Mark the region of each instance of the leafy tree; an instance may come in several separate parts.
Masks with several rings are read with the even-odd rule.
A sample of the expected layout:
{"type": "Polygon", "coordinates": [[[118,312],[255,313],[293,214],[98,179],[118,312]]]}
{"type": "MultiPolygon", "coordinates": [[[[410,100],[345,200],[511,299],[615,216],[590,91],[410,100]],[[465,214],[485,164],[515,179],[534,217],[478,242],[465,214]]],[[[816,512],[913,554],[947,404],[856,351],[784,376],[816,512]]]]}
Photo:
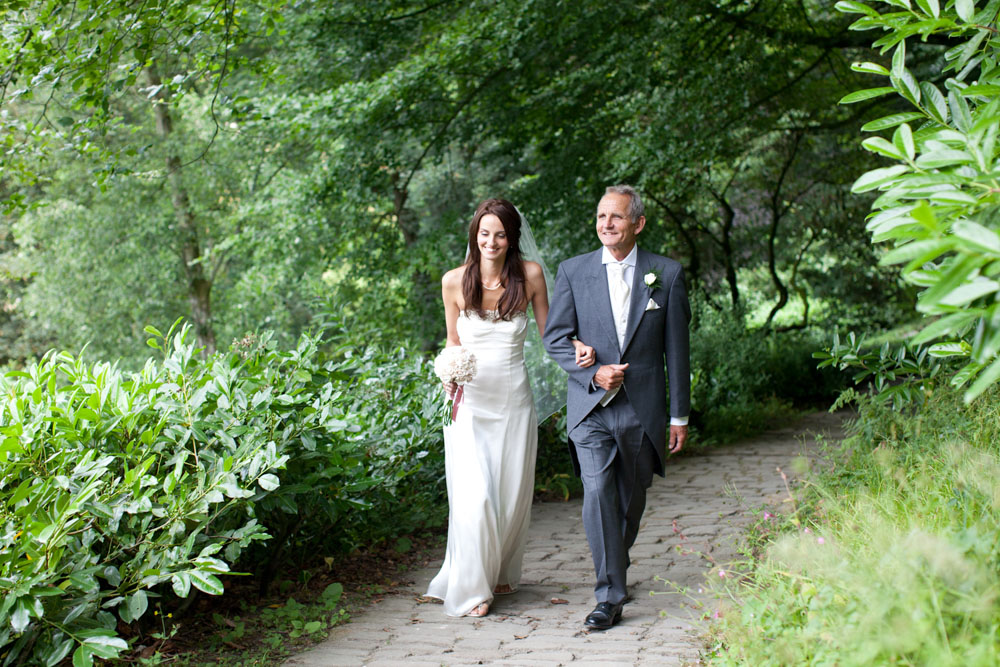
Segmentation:
{"type": "MultiPolygon", "coordinates": [[[[190,177],[184,172],[187,165],[204,157],[220,130],[223,102],[230,102],[222,87],[237,66],[249,69],[250,60],[238,47],[275,26],[277,5],[257,4],[252,14],[234,2],[169,3],[164,0],[138,4],[122,0],[68,2],[47,0],[6,3],[3,14],[5,28],[0,37],[0,99],[15,112],[0,119],[7,148],[1,167],[30,183],[41,175],[33,165],[41,150],[44,159],[62,155],[84,154],[98,157],[97,181],[106,185],[108,176],[132,171],[136,165],[122,158],[154,144],[160,164],[156,172],[143,174],[166,183],[173,215],[169,243],[178,252],[182,282],[197,335],[207,352],[215,349],[211,304],[213,269],[205,260],[204,222],[197,217],[197,202],[192,202],[190,177]],[[198,151],[185,155],[178,138],[178,106],[188,92],[202,91],[214,129],[198,151]],[[118,128],[137,129],[144,119],[156,128],[153,142],[123,146],[106,140],[118,128]],[[148,102],[144,108],[133,102],[138,93],[148,102]]],[[[13,205],[24,202],[24,192],[13,192],[8,202],[13,205]]]]}
{"type": "Polygon", "coordinates": [[[901,264],[904,279],[921,288],[916,309],[929,318],[913,341],[917,344],[944,339],[930,348],[931,355],[963,357],[968,362],[951,380],[957,387],[972,382],[964,395],[969,402],[1000,379],[1000,306],[997,301],[1000,248],[997,184],[994,173],[1000,127],[1000,71],[995,53],[999,2],[992,0],[978,10],[972,0],[957,0],[943,8],[935,0],[918,0],[915,7],[905,0],[888,2],[899,10],[882,13],[861,2],[838,2],[838,10],[862,15],[851,27],[856,30],[881,29],[887,33],[873,43],[883,53],[893,52],[890,68],[866,61],[852,66],[858,71],[887,78],[889,85],[854,92],[841,101],[850,103],[890,94],[906,100],[908,111],[869,122],[863,129],[874,132],[892,130],[891,138],[875,135],[862,142],[865,148],[896,163],[864,173],[853,185],[854,192],[880,191],[867,224],[874,243],[891,242],[893,248],[882,257],[883,264],[901,264]],[[918,78],[908,64],[907,51],[919,37],[923,40],[936,34],[948,37],[944,71],[952,73],[940,88],[933,80],[918,78]]]}
{"type": "MultiPolygon", "coordinates": [[[[438,295],[440,274],[464,257],[464,225],[479,198],[506,195],[526,211],[551,262],[593,247],[592,208],[607,182],[632,181],[648,196],[650,219],[643,246],[684,260],[699,296],[717,308],[758,309],[760,322],[777,329],[809,326],[828,317],[878,321],[906,294],[896,289],[893,271],[881,270],[851,222],[861,204],[844,196],[853,174],[867,166],[870,155],[846,148],[854,120],[889,102],[876,97],[851,110],[830,104],[866,76],[849,70],[850,57],[863,43],[836,12],[809,2],[602,3],[383,0],[371,2],[215,5],[142,17],[158,37],[150,58],[138,59],[130,14],[105,11],[107,30],[121,38],[116,62],[142,65],[117,87],[91,89],[93,104],[59,84],[53,100],[108,108],[104,118],[70,115],[75,133],[88,136],[93,159],[78,170],[37,161],[53,154],[42,132],[23,145],[23,174],[13,191],[32,204],[78,203],[91,217],[75,217],[80,240],[115,238],[82,231],[117,212],[119,230],[135,220],[153,253],[128,255],[137,276],[152,276],[146,288],[112,272],[117,253],[98,241],[73,262],[119,304],[102,310],[98,298],[80,294],[59,312],[58,295],[87,291],[68,271],[49,268],[71,247],[45,235],[59,233],[46,212],[23,216],[19,260],[33,271],[25,302],[38,314],[28,333],[80,344],[95,331],[108,332],[107,343],[137,350],[139,337],[121,339],[146,322],[188,313],[205,348],[242,328],[273,327],[292,337],[315,310],[316,296],[359,336],[381,336],[426,349],[438,345],[444,332],[438,295]],[[212,22],[175,55],[165,47],[192,25],[197,8],[212,22]],[[86,191],[96,175],[108,194],[86,191]],[[133,203],[133,191],[146,192],[142,212],[133,203]],[[171,274],[168,248],[177,256],[171,274]]],[[[4,52],[20,82],[42,61],[17,61],[17,46],[30,30],[24,14],[50,5],[22,2],[4,52]]],[[[11,118],[23,124],[41,109],[42,78],[31,101],[18,96],[11,118]]],[[[97,36],[64,36],[67,46],[92,45],[97,36]]],[[[72,32],[65,14],[54,13],[47,24],[72,32]]],[[[106,62],[85,66],[110,73],[106,62]]]]}

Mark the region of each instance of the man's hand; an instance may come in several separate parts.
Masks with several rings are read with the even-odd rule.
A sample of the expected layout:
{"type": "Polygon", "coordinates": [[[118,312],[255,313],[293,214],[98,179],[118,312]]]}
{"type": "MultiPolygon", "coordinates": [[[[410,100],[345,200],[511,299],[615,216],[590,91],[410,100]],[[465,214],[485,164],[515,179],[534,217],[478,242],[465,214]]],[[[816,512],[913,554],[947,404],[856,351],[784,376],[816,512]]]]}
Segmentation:
{"type": "Polygon", "coordinates": [[[625,371],[630,364],[613,364],[601,365],[593,379],[594,384],[606,390],[610,390],[621,386],[624,380],[625,371]]]}
{"type": "Polygon", "coordinates": [[[688,425],[670,425],[669,429],[668,444],[669,452],[673,454],[681,451],[688,435],[688,425]]]}

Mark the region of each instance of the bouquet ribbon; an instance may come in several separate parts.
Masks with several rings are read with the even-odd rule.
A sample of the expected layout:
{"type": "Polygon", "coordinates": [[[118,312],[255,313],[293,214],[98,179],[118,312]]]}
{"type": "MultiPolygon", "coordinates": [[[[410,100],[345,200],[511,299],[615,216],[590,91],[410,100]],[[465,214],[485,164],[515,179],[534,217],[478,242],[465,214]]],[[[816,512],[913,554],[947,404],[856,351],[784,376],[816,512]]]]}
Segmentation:
{"type": "Polygon", "coordinates": [[[459,405],[462,403],[464,396],[464,390],[462,385],[459,385],[456,391],[452,401],[451,420],[454,422],[456,419],[459,405]]]}

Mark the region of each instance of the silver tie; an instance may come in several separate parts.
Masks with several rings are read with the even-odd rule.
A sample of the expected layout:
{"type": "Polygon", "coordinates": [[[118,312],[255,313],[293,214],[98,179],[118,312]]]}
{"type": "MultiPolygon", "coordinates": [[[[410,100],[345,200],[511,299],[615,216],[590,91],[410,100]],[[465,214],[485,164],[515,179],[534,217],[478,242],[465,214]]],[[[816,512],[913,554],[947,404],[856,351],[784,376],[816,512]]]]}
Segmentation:
{"type": "Polygon", "coordinates": [[[620,263],[609,263],[608,267],[611,278],[609,284],[613,315],[620,348],[623,348],[629,313],[630,288],[625,280],[624,275],[625,266],[620,263]]]}
{"type": "MultiPolygon", "coordinates": [[[[607,265],[610,275],[609,288],[613,315],[620,349],[623,348],[629,313],[630,297],[630,288],[624,277],[624,264],[614,262],[607,265]]],[[[602,406],[608,405],[621,389],[620,386],[607,392],[600,402],[602,406]]]]}

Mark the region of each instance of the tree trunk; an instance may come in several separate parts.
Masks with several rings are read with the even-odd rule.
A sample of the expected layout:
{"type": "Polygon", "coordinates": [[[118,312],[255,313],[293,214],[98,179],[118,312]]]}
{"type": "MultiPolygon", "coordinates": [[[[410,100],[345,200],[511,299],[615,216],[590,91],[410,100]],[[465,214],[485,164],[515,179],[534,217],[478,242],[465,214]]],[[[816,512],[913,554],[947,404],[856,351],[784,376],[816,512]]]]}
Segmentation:
{"type": "Polygon", "coordinates": [[[770,201],[771,215],[771,222],[768,239],[768,269],[773,283],[778,293],[778,300],[769,313],[763,328],[769,328],[775,316],[788,302],[788,290],[778,274],[776,267],[776,252],[775,247],[780,221],[784,214],[788,209],[788,205],[783,205],[781,193],[785,179],[796,157],[802,134],[796,133],[787,159],[783,166],[775,187],[770,201]]]}
{"type": "Polygon", "coordinates": [[[404,242],[408,248],[417,242],[417,231],[418,223],[413,212],[406,207],[409,193],[405,183],[400,183],[400,174],[396,173],[393,178],[393,211],[397,227],[403,236],[404,242]]]}
{"type": "MultiPolygon", "coordinates": [[[[168,146],[166,160],[166,170],[176,222],[180,253],[184,275],[187,282],[187,296],[198,342],[205,354],[215,353],[216,345],[211,316],[211,296],[212,282],[207,276],[201,258],[199,237],[195,217],[190,205],[190,200],[182,178],[182,162],[176,151],[168,146]]],[[[169,92],[162,86],[155,97],[154,109],[157,131],[166,142],[173,131],[172,120],[168,106],[169,92]]],[[[146,71],[151,86],[161,86],[162,82],[156,70],[151,65],[146,71]]]]}
{"type": "Polygon", "coordinates": [[[678,211],[683,211],[682,207],[675,210],[662,199],[658,198],[654,195],[649,195],[666,213],[677,229],[682,240],[688,249],[689,261],[686,271],[689,291],[694,292],[697,288],[701,270],[699,249],[691,232],[684,224],[678,211]]]}
{"type": "Polygon", "coordinates": [[[724,195],[717,197],[723,222],[720,246],[722,251],[726,277],[729,286],[732,305],[734,310],[738,308],[740,298],[731,239],[735,216],[734,210],[724,195]]]}

